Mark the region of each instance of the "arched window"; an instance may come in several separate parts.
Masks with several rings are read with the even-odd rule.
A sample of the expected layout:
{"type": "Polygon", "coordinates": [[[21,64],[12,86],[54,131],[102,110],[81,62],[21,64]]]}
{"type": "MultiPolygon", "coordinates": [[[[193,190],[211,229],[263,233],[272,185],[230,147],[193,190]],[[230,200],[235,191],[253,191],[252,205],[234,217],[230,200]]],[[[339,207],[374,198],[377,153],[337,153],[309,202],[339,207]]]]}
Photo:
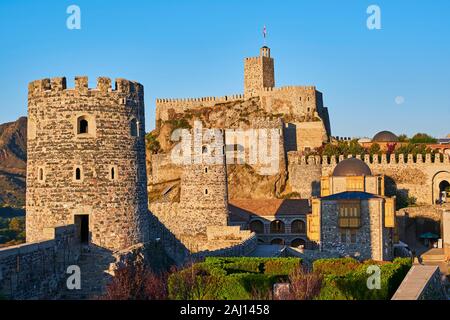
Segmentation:
{"type": "Polygon", "coordinates": [[[88,134],[89,132],[89,124],[88,119],[84,116],[82,116],[78,118],[77,123],[77,133],[80,134],[88,134]]]}
{"type": "Polygon", "coordinates": [[[272,240],[271,239],[271,244],[274,245],[284,245],[284,240],[280,238],[276,238],[272,240]]]}
{"type": "Polygon", "coordinates": [[[297,238],[291,241],[291,247],[294,247],[305,246],[305,240],[300,238],[297,238]]]}
{"type": "Polygon", "coordinates": [[[263,234],[264,232],[264,224],[259,220],[252,220],[249,225],[249,229],[257,234],[263,234]]]}
{"type": "Polygon", "coordinates": [[[271,222],[270,227],[270,233],[284,233],[285,231],[285,227],[284,223],[280,220],[275,220],[271,222]]]}
{"type": "Polygon", "coordinates": [[[135,137],[139,136],[139,122],[135,121],[137,120],[133,118],[130,122],[130,132],[131,136],[135,137]]]}
{"type": "Polygon", "coordinates": [[[207,154],[208,152],[208,148],[205,144],[203,147],[202,145],[202,154],[207,154]]]}
{"type": "Polygon", "coordinates": [[[304,221],[300,220],[294,220],[291,225],[291,232],[294,233],[305,233],[306,231],[306,225],[304,221]]]}

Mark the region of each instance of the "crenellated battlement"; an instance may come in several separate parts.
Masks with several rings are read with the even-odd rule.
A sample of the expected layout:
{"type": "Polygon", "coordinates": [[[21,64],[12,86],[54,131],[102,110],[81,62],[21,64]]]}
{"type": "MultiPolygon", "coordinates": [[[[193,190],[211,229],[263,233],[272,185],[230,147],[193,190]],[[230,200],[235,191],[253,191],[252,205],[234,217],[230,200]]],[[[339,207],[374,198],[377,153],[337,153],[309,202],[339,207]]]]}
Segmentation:
{"type": "Polygon", "coordinates": [[[424,158],[422,154],[418,154],[415,158],[413,154],[408,154],[405,158],[405,154],[401,154],[397,156],[394,154],[386,155],[388,154],[381,154],[381,156],[375,153],[372,157],[369,155],[349,155],[346,157],[343,155],[327,157],[329,156],[304,156],[295,151],[288,152],[288,160],[290,164],[311,165],[335,165],[345,159],[354,157],[362,160],[369,165],[375,165],[379,164],[383,165],[414,164],[450,164],[450,155],[444,154],[436,154],[434,158],[432,154],[426,154],[424,158]]]}
{"type": "Polygon", "coordinates": [[[211,96],[207,97],[189,98],[157,98],[156,101],[157,104],[168,104],[187,103],[194,102],[192,103],[203,102],[214,102],[218,103],[222,102],[226,102],[245,99],[243,94],[236,94],[234,95],[229,95],[218,97],[211,96]]]}
{"type": "MultiPolygon", "coordinates": [[[[259,95],[254,95],[234,94],[232,95],[228,95],[216,97],[216,96],[199,97],[187,98],[157,98],[156,103],[160,105],[170,105],[182,103],[193,103],[206,102],[204,103],[212,102],[217,103],[241,100],[259,95]]],[[[307,91],[316,91],[316,86],[284,86],[282,87],[266,87],[262,88],[261,92],[281,92],[301,89],[307,91]]]]}
{"type": "Polygon", "coordinates": [[[84,76],[78,76],[74,78],[75,88],[67,88],[67,83],[65,77],[46,78],[33,81],[29,83],[28,87],[30,95],[37,95],[46,92],[52,92],[75,91],[82,93],[93,92],[100,92],[105,93],[110,92],[127,93],[134,93],[139,95],[143,95],[143,86],[139,83],[135,81],[132,81],[121,78],[116,78],[114,88],[112,88],[112,82],[110,78],[106,77],[97,77],[97,84],[96,88],[88,88],[88,77],[84,76]]]}
{"type": "Polygon", "coordinates": [[[280,87],[263,87],[262,90],[264,92],[272,92],[289,91],[293,90],[300,89],[307,91],[316,91],[316,87],[314,86],[284,86],[280,87]]]}

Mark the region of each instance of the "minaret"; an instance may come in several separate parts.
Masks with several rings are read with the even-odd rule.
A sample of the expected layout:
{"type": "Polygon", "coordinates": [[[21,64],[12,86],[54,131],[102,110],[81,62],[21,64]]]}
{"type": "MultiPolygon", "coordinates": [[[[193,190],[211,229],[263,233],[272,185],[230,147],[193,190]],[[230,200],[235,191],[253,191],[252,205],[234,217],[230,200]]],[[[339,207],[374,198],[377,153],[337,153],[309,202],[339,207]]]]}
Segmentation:
{"type": "Polygon", "coordinates": [[[255,95],[259,93],[264,88],[273,87],[275,86],[274,71],[274,60],[270,56],[270,47],[264,46],[260,49],[260,53],[259,57],[255,57],[245,58],[244,65],[244,95],[255,95]]]}

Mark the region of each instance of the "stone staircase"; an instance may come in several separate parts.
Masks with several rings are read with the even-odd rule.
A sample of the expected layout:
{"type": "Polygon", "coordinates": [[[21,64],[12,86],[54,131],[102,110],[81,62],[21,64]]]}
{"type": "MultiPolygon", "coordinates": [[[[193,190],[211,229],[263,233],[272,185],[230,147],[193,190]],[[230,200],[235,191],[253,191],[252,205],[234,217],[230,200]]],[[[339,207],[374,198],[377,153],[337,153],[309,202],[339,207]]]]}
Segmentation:
{"type": "Polygon", "coordinates": [[[65,280],[61,285],[60,294],[58,299],[67,300],[79,300],[94,299],[99,296],[102,295],[111,276],[108,272],[110,264],[114,262],[114,259],[110,251],[98,247],[90,246],[86,246],[81,249],[81,253],[77,264],[80,268],[81,274],[81,289],[68,289],[65,280]]]}

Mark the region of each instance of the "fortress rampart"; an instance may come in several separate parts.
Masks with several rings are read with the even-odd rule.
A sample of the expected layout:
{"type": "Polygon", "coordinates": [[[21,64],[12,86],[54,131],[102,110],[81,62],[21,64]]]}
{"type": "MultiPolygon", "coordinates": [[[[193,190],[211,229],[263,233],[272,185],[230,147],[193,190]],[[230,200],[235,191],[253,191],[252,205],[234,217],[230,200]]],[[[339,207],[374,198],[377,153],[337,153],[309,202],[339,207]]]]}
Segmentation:
{"type": "MultiPolygon", "coordinates": [[[[160,98],[156,99],[156,120],[166,121],[171,119],[171,114],[178,113],[184,113],[189,110],[199,109],[205,107],[221,107],[222,103],[244,100],[257,96],[264,97],[274,96],[276,98],[290,98],[289,95],[295,95],[296,100],[305,104],[309,103],[311,105],[315,104],[316,97],[315,96],[316,88],[313,86],[284,86],[282,87],[263,87],[258,93],[250,94],[236,94],[217,97],[211,96],[207,97],[189,98],[160,98]]],[[[265,111],[276,113],[280,113],[271,109],[265,111]]]]}
{"type": "MultiPolygon", "coordinates": [[[[391,193],[398,191],[406,195],[417,199],[417,203],[428,204],[432,204],[439,196],[439,183],[444,180],[450,181],[450,156],[442,153],[435,156],[426,153],[425,158],[421,153],[416,156],[410,154],[406,156],[402,154],[397,156],[393,154],[389,155],[383,154],[380,156],[376,154],[371,157],[370,155],[356,155],[355,157],[364,161],[370,168],[373,174],[382,174],[386,176],[386,192],[391,193]]],[[[294,191],[299,192],[303,197],[318,196],[320,193],[320,178],[331,174],[336,164],[345,159],[344,154],[338,157],[316,156],[305,157],[296,152],[288,152],[289,181],[294,191]]]]}
{"type": "Polygon", "coordinates": [[[79,242],[76,241],[76,229],[74,224],[67,226],[44,229],[45,240],[35,243],[28,243],[0,249],[0,292],[10,299],[50,299],[57,293],[61,282],[66,276],[66,270],[69,265],[76,264],[80,251],[79,242]]]}

